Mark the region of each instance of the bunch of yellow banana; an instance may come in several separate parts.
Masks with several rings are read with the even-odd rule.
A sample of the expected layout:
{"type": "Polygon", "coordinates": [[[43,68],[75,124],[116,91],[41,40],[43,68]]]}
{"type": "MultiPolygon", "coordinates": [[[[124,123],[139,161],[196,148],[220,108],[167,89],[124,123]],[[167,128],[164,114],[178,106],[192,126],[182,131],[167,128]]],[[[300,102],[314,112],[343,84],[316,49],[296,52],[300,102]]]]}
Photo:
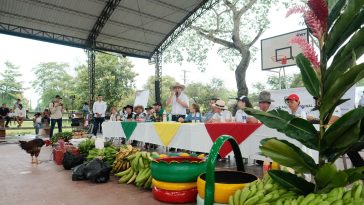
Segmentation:
{"type": "Polygon", "coordinates": [[[345,191],[345,187],[339,187],[332,189],[329,193],[323,194],[316,194],[312,193],[305,196],[296,194],[281,187],[277,184],[267,175],[262,180],[258,180],[250,184],[242,190],[237,190],[229,199],[229,205],[250,205],[254,204],[259,205],[348,205],[364,205],[364,189],[362,181],[358,181],[353,184],[352,188],[345,191]]]}
{"type": "Polygon", "coordinates": [[[121,171],[123,171],[129,168],[130,166],[130,162],[126,158],[131,155],[135,153],[140,151],[140,149],[139,148],[135,148],[130,145],[125,145],[121,147],[120,148],[119,152],[117,152],[115,160],[112,167],[112,171],[113,173],[117,173],[121,171]]]}
{"type": "Polygon", "coordinates": [[[151,188],[152,183],[152,179],[150,166],[152,159],[149,152],[143,152],[145,151],[141,152],[138,152],[131,155],[126,158],[130,163],[130,167],[124,171],[115,174],[115,176],[120,177],[119,183],[125,183],[129,184],[135,182],[136,186],[146,188],[151,188]]]}

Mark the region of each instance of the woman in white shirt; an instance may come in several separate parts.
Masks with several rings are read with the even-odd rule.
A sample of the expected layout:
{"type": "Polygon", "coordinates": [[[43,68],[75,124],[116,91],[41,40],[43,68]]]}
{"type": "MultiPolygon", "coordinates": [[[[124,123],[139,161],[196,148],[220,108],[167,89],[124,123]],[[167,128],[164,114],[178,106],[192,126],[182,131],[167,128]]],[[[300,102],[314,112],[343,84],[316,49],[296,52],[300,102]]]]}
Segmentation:
{"type": "Polygon", "coordinates": [[[238,98],[237,97],[238,103],[237,102],[238,109],[235,116],[235,120],[236,122],[249,123],[257,123],[257,121],[254,117],[250,116],[243,111],[244,108],[249,107],[247,108],[252,108],[252,106],[248,98],[248,97],[244,96],[244,95],[238,98]]]}
{"type": "Polygon", "coordinates": [[[19,104],[15,111],[17,123],[18,123],[18,127],[21,127],[25,117],[26,117],[26,111],[23,107],[22,104],[19,104]]]}

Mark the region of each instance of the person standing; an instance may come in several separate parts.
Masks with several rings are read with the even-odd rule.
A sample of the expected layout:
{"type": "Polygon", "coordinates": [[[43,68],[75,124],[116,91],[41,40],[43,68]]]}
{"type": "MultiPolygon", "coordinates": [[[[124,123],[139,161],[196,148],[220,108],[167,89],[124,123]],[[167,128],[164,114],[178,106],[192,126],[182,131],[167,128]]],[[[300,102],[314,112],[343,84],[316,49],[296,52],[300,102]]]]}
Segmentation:
{"type": "Polygon", "coordinates": [[[8,126],[11,119],[9,115],[10,111],[8,107],[7,107],[5,103],[4,104],[3,102],[2,107],[0,107],[0,120],[5,120],[5,127],[7,128],[10,126],[8,126]]]}
{"type": "Polygon", "coordinates": [[[187,95],[184,94],[183,91],[185,87],[185,86],[178,83],[175,84],[177,85],[172,86],[172,90],[170,95],[167,99],[166,104],[167,106],[170,105],[172,106],[171,115],[172,113],[172,121],[179,121],[179,118],[183,118],[184,119],[186,115],[186,110],[189,106],[189,101],[187,95]]]}
{"type": "Polygon", "coordinates": [[[103,99],[102,95],[98,95],[98,101],[94,102],[93,107],[94,118],[94,122],[93,135],[97,136],[97,132],[100,125],[100,131],[102,134],[102,124],[105,119],[105,115],[107,107],[106,103],[103,100],[103,99]]]}
{"type": "Polygon", "coordinates": [[[58,132],[62,132],[62,121],[63,105],[61,101],[61,97],[58,95],[56,95],[54,100],[49,105],[50,116],[51,120],[50,137],[50,139],[53,135],[53,133],[55,126],[56,122],[58,127],[58,132]]]}

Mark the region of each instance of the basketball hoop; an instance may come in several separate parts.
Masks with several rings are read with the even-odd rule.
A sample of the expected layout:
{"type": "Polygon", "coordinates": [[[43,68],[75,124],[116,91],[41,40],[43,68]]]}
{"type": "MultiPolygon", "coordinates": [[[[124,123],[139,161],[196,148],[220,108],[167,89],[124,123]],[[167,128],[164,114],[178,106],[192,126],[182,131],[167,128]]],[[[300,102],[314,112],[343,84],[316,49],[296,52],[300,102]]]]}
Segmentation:
{"type": "Polygon", "coordinates": [[[279,55],[275,56],[271,56],[271,60],[276,63],[283,64],[281,65],[286,65],[287,63],[287,57],[284,55],[279,55]]]}

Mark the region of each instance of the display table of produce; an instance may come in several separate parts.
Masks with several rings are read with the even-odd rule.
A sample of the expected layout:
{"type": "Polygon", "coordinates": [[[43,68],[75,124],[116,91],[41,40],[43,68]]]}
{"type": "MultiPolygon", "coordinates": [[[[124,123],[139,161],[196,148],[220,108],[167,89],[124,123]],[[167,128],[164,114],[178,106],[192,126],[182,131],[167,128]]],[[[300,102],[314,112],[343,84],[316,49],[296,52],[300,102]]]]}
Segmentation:
{"type": "MultiPolygon", "coordinates": [[[[262,159],[262,156],[259,156],[259,141],[265,138],[274,137],[287,140],[303,149],[307,149],[303,145],[285,136],[285,135],[263,125],[259,124],[229,123],[175,123],[171,122],[163,123],[145,123],[108,121],[103,123],[103,135],[106,139],[115,138],[123,138],[170,147],[189,150],[199,152],[208,153],[214,141],[220,136],[224,134],[233,136],[238,143],[241,149],[243,158],[262,159]],[[129,136],[125,136],[127,132],[129,136]]],[[[227,143],[220,151],[220,155],[224,157],[225,156],[232,153],[231,147],[227,143]]]]}

